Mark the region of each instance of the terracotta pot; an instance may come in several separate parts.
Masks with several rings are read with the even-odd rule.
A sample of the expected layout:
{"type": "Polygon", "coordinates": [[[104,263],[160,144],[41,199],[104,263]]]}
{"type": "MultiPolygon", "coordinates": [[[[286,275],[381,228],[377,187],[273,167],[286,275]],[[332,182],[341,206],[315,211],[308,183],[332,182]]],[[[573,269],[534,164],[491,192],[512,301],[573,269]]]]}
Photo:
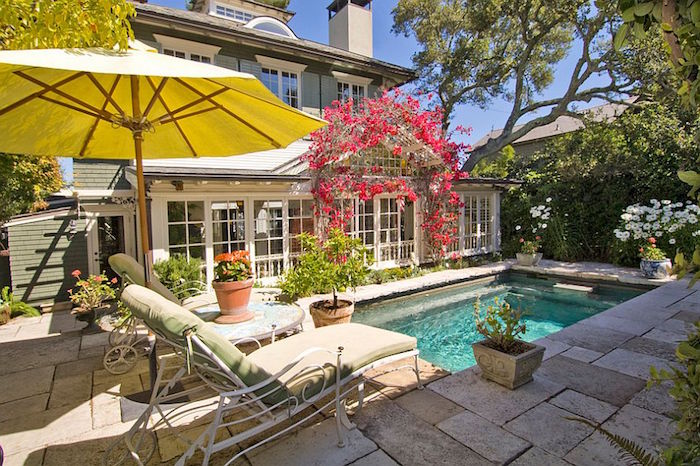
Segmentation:
{"type": "Polygon", "coordinates": [[[237,323],[249,320],[254,317],[254,313],[248,310],[248,306],[254,281],[252,277],[248,280],[227,282],[212,282],[219,306],[221,315],[214,320],[218,323],[237,323]]]}
{"type": "Polygon", "coordinates": [[[344,300],[338,300],[338,308],[332,308],[332,301],[326,300],[314,302],[310,306],[310,312],[316,328],[331,325],[350,323],[352,315],[354,311],[354,303],[344,300]]]}
{"type": "Polygon", "coordinates": [[[475,358],[484,378],[491,380],[510,389],[514,389],[533,380],[532,375],[541,364],[545,348],[541,346],[516,340],[530,349],[518,355],[507,354],[487,346],[487,339],[471,345],[475,358]]]}
{"type": "Polygon", "coordinates": [[[516,253],[516,256],[518,265],[529,266],[536,266],[542,258],[542,253],[527,254],[521,253],[516,253]]]}
{"type": "Polygon", "coordinates": [[[6,305],[2,304],[4,305],[0,305],[0,325],[3,325],[10,321],[11,314],[10,306],[6,305]]]}

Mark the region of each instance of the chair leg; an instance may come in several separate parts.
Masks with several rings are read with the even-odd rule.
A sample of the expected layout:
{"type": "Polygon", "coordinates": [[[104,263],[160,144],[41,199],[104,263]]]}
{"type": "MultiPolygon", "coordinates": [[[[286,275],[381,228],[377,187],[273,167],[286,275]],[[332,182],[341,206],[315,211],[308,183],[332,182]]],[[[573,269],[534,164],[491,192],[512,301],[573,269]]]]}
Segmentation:
{"type": "Polygon", "coordinates": [[[344,422],[343,418],[347,419],[347,414],[345,410],[345,400],[340,400],[339,397],[336,397],[336,410],[335,414],[336,426],[338,438],[338,447],[343,448],[346,443],[346,439],[344,422]]]}
{"type": "Polygon", "coordinates": [[[418,359],[418,355],[414,355],[414,372],[416,376],[417,380],[417,388],[418,390],[422,390],[424,388],[420,375],[418,359]]]}
{"type": "Polygon", "coordinates": [[[364,401],[365,393],[365,384],[364,379],[360,379],[360,381],[358,384],[358,406],[356,412],[356,414],[360,412],[362,410],[364,401]]]}

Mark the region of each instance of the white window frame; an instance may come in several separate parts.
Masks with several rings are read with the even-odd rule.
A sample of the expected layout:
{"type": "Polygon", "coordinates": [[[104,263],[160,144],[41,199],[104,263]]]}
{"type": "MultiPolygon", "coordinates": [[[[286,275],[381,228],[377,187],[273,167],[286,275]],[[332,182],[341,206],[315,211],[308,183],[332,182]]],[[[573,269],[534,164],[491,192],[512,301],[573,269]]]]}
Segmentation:
{"type": "Polygon", "coordinates": [[[174,37],[158,34],[154,34],[156,41],[161,45],[161,49],[164,50],[168,49],[177,52],[184,53],[186,59],[191,60],[193,55],[209,58],[211,64],[214,64],[214,56],[218,54],[221,49],[221,47],[174,37]]]}
{"type": "Polygon", "coordinates": [[[242,23],[247,23],[258,16],[253,12],[221,3],[211,2],[210,7],[210,15],[242,23]],[[233,16],[230,16],[225,13],[221,14],[217,9],[222,8],[225,10],[230,10],[233,14],[233,16]],[[242,16],[251,16],[248,18],[236,18],[236,13],[238,13],[242,16]]]}
{"type": "Polygon", "coordinates": [[[303,97],[302,92],[303,88],[302,77],[303,72],[307,67],[307,65],[302,64],[260,55],[255,55],[256,61],[260,64],[262,68],[277,72],[277,84],[278,88],[277,92],[272,91],[276,96],[284,101],[282,92],[283,88],[282,77],[282,73],[292,73],[296,75],[297,79],[297,105],[295,108],[302,108],[303,97]]]}
{"type": "Polygon", "coordinates": [[[337,82],[340,84],[348,85],[351,91],[350,95],[352,98],[352,85],[357,86],[363,88],[364,96],[366,98],[370,97],[368,93],[368,87],[374,79],[361,76],[346,73],[337,71],[332,71],[332,75],[336,78],[337,82]]]}
{"type": "Polygon", "coordinates": [[[491,253],[499,250],[500,246],[499,242],[500,238],[498,218],[500,210],[500,198],[497,192],[489,191],[485,192],[483,191],[475,192],[466,191],[460,193],[460,201],[462,205],[459,210],[459,250],[463,256],[468,256],[491,253]],[[470,237],[476,238],[475,247],[469,247],[467,235],[468,225],[471,221],[472,217],[468,216],[466,212],[471,211],[471,207],[466,205],[466,198],[476,198],[476,209],[474,212],[476,219],[475,225],[476,231],[471,233],[470,237]],[[483,200],[488,200],[489,204],[489,218],[486,223],[490,231],[482,232],[484,222],[481,221],[482,213],[482,204],[483,200]],[[488,236],[488,244],[484,244],[483,239],[488,236]]]}

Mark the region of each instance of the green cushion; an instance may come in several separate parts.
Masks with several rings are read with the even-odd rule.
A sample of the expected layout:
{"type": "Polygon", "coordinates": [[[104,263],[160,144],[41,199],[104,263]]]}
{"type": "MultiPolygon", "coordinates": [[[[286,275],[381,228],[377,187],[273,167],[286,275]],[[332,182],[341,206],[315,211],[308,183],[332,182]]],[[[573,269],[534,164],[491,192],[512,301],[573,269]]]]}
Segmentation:
{"type": "MultiPolygon", "coordinates": [[[[134,258],[126,254],[118,253],[109,257],[108,261],[112,269],[123,279],[133,284],[145,286],[145,278],[143,266],[138,263],[134,258]]],[[[150,288],[174,303],[181,304],[177,297],[154,276],[153,276],[150,284],[150,288]]]]}
{"type": "MultiPolygon", "coordinates": [[[[195,328],[198,338],[228,367],[248,386],[252,386],[269,378],[271,374],[265,371],[254,364],[233,344],[214,330],[212,325],[206,323],[193,313],[166,299],[158,293],[138,285],[128,285],[122,294],[121,300],[129,308],[133,315],[144,321],[147,326],[168,340],[183,346],[187,345],[184,333],[186,329],[195,328]]],[[[288,396],[285,390],[278,390],[273,394],[265,398],[264,402],[273,403],[286,399],[288,396]]],[[[259,391],[257,395],[262,395],[271,391],[273,387],[279,387],[279,383],[259,391]]],[[[197,351],[194,347],[196,359],[202,363],[206,361],[197,356],[197,351]]]]}
{"type": "MultiPolygon", "coordinates": [[[[338,347],[343,346],[341,361],[341,377],[343,378],[377,360],[400,353],[416,349],[417,343],[416,338],[399,333],[355,323],[328,326],[306,331],[278,341],[255,351],[247,357],[251,362],[266,371],[273,374],[279,371],[293,358],[310,348],[315,347],[337,352],[338,347]]],[[[335,384],[335,373],[336,355],[324,352],[316,352],[302,359],[296,368],[280,377],[280,382],[284,383],[292,394],[300,396],[304,390],[307,399],[316,394],[323,388],[327,388],[335,384]],[[310,368],[293,378],[291,377],[306,367],[310,368]],[[318,367],[323,367],[323,374],[318,367]]]]}

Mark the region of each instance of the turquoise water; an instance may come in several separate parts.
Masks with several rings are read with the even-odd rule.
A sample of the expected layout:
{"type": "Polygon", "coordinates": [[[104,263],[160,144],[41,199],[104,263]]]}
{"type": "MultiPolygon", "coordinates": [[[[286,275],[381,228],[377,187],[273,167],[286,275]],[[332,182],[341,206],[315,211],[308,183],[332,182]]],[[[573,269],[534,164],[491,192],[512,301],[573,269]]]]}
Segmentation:
{"type": "Polygon", "coordinates": [[[457,371],[475,364],[471,347],[471,343],[483,339],[476,330],[473,317],[474,303],[478,298],[483,309],[496,297],[522,309],[527,329],[524,340],[532,341],[555,332],[641,294],[644,290],[593,284],[586,285],[594,288],[592,292],[573,291],[554,288],[555,283],[567,281],[533,278],[517,274],[508,274],[489,283],[451,287],[360,307],[353,316],[352,321],[416,336],[422,358],[436,365],[452,371],[457,371]]]}

